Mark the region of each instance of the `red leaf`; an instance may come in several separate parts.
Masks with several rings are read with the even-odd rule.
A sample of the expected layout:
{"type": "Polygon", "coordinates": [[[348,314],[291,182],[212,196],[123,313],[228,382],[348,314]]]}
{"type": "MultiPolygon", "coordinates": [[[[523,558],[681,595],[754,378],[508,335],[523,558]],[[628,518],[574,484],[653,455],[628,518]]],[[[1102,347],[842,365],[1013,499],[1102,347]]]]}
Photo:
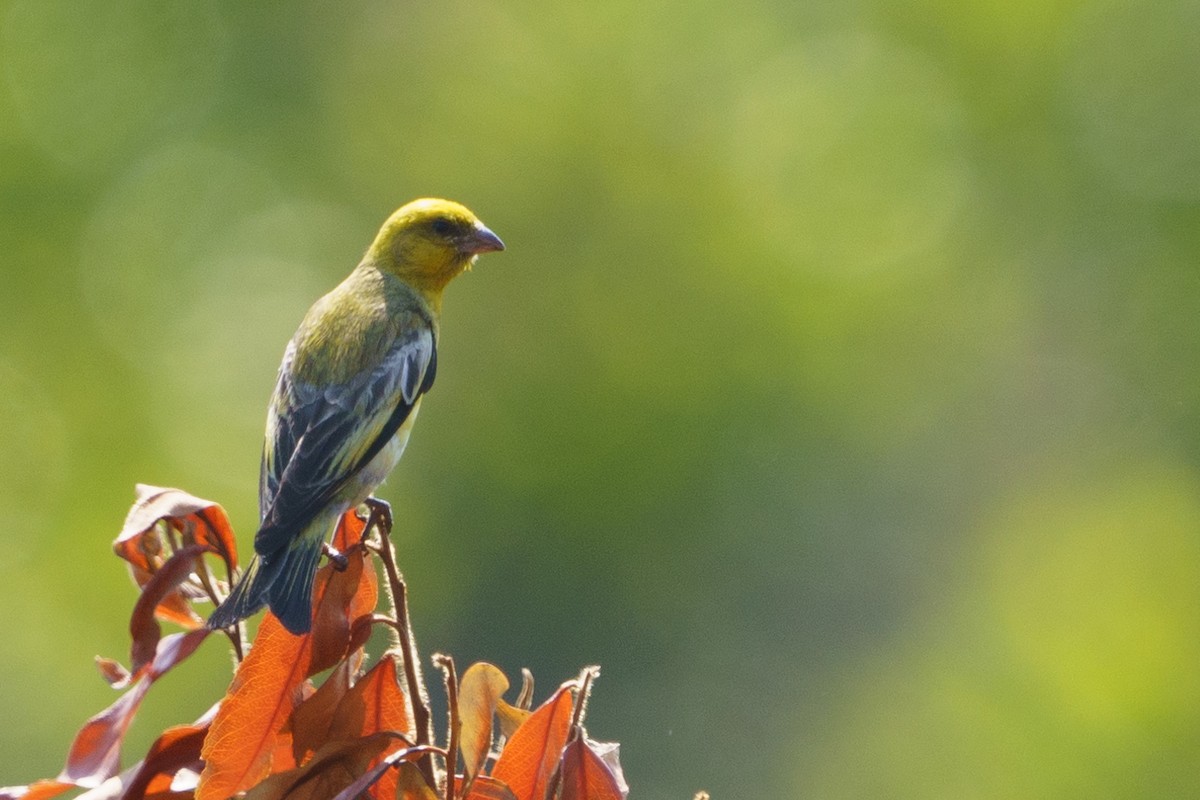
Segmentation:
{"type": "Polygon", "coordinates": [[[357,515],[357,509],[351,509],[344,514],[339,523],[331,542],[331,546],[340,552],[346,552],[361,543],[365,531],[366,521],[357,515]]]}
{"type": "Polygon", "coordinates": [[[148,677],[153,680],[160,677],[172,668],[192,654],[211,632],[208,628],[198,630],[172,634],[162,638],[157,645],[155,657],[149,666],[148,677]]]}
{"type": "MultiPolygon", "coordinates": [[[[333,571],[334,577],[328,580],[327,597],[320,603],[314,587],[314,617],[312,633],[312,662],[307,675],[319,673],[337,664],[348,651],[353,623],[359,618],[374,611],[378,601],[376,576],[373,567],[367,564],[365,548],[357,547],[344,553],[347,557],[346,569],[338,573],[332,565],[326,565],[319,573],[326,570],[333,571]]],[[[344,524],[339,524],[338,532],[342,531],[344,524]]]]}
{"type": "Polygon", "coordinates": [[[389,652],[352,686],[337,708],[332,721],[329,734],[331,739],[353,738],[383,731],[391,731],[406,735],[410,734],[406,699],[400,687],[397,669],[398,655],[389,652]]]}
{"type": "Polygon", "coordinates": [[[588,741],[585,736],[576,736],[563,752],[561,800],[625,800],[627,790],[623,789],[623,780],[619,781],[595,748],[599,744],[588,741]]]}
{"type": "Polygon", "coordinates": [[[161,637],[161,627],[155,617],[155,612],[165,597],[177,593],[177,587],[191,575],[204,548],[200,545],[189,545],[174,553],[145,584],[132,613],[130,621],[130,633],[132,638],[130,671],[135,675],[154,658],[157,646],[161,637]]]}
{"type": "Polygon", "coordinates": [[[143,698],[155,680],[193,652],[210,632],[203,630],[172,634],[159,642],[156,654],[143,675],[125,694],[109,707],[87,721],[77,734],[68,754],[67,762],[57,780],[88,788],[97,786],[118,773],[120,749],[125,734],[143,698]]]}
{"type": "MultiPolygon", "coordinates": [[[[389,731],[411,736],[406,699],[400,687],[397,671],[397,655],[385,654],[378,663],[352,686],[335,711],[329,730],[329,739],[351,738],[389,731]]],[[[385,773],[374,788],[376,798],[390,798],[395,795],[396,773],[385,773]]]]}
{"type": "Polygon", "coordinates": [[[225,511],[216,503],[193,496],[180,490],[139,484],[135,503],[128,514],[121,531],[113,545],[115,552],[135,567],[149,573],[155,572],[162,561],[163,544],[159,536],[149,536],[159,521],[164,520],[181,533],[184,544],[198,544],[221,556],[231,569],[237,566],[236,544],[234,534],[225,511]]]}
{"type": "Polygon", "coordinates": [[[150,680],[139,681],[113,704],[87,721],[78,732],[69,751],[66,764],[57,780],[88,788],[97,786],[118,773],[120,746],[131,722],[150,685],[150,680]]]}
{"type": "Polygon", "coordinates": [[[568,734],[573,704],[570,684],[562,687],[520,725],[506,745],[491,773],[493,777],[505,783],[519,800],[543,800],[548,782],[559,763],[568,734]]]}
{"type": "Polygon", "coordinates": [[[204,745],[202,756],[206,763],[195,800],[223,800],[258,783],[272,770],[272,757],[279,749],[278,735],[301,701],[301,688],[308,677],[334,665],[346,654],[352,620],[368,594],[373,607],[376,598],[373,580],[362,580],[364,572],[373,577],[373,571],[364,570],[365,551],[359,549],[349,554],[347,569],[338,572],[331,564],[319,569],[314,588],[314,628],[309,635],[296,636],[287,631],[273,614],[266,613],[250,652],[238,668],[204,745]]]}

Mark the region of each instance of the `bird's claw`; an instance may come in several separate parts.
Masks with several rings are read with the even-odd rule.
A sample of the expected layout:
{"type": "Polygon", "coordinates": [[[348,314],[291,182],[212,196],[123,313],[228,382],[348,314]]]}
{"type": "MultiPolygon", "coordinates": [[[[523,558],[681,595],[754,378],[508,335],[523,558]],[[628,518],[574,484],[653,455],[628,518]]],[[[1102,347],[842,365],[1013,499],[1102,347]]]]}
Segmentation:
{"type": "Polygon", "coordinates": [[[369,510],[367,521],[368,527],[373,526],[380,530],[381,535],[389,535],[393,526],[393,518],[390,504],[383,500],[372,496],[363,501],[369,510]]]}
{"type": "Polygon", "coordinates": [[[323,554],[328,557],[336,570],[340,572],[346,570],[348,566],[348,557],[334,548],[328,543],[323,543],[322,550],[323,554]]]}

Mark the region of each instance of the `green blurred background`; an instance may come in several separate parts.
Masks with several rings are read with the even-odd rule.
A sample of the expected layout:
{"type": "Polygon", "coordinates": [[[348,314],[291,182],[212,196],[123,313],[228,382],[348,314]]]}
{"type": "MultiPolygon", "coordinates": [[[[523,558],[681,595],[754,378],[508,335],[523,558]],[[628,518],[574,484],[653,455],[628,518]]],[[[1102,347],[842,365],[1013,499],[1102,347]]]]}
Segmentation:
{"type": "MultiPolygon", "coordinates": [[[[1195,1],[887,0],[546,6],[516,2],[300,3],[14,0],[0,7],[0,714],[0,785],[56,774],[77,725],[115,698],[90,664],[95,654],[127,658],[126,617],[136,594],[110,547],[139,482],[178,486],[225,504],[249,549],[264,411],[284,344],[309,304],[348,272],[390,210],[417,195],[463,200],[509,243],[448,291],[438,380],[402,464],[380,494],[392,502],[421,646],[538,675],[540,696],[588,662],[604,665],[588,718],[594,738],[618,740],[635,798],[686,798],[702,787],[719,797],[1175,797],[1200,795],[1200,10],[1195,1]]],[[[165,726],[194,719],[220,694],[230,671],[225,648],[215,639],[153,691],[132,733],[126,764],[165,726]]]]}

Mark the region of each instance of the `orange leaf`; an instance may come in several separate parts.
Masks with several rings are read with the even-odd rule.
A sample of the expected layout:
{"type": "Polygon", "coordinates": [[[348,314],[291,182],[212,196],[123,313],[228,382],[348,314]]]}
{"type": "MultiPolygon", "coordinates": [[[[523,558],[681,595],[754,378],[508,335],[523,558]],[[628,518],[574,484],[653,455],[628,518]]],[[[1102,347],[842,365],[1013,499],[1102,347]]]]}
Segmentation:
{"type": "MultiPolygon", "coordinates": [[[[231,575],[238,562],[233,532],[224,510],[218,505],[175,489],[138,485],[138,495],[113,546],[117,555],[127,561],[132,576],[139,587],[144,589],[164,565],[171,553],[192,546],[220,555],[231,575]],[[159,525],[160,521],[164,523],[172,534],[165,536],[159,525]]],[[[203,627],[203,620],[192,610],[189,598],[204,596],[202,586],[197,582],[189,582],[160,594],[157,604],[152,610],[156,617],[193,629],[203,627]]]]}
{"type": "Polygon", "coordinates": [[[348,690],[350,684],[351,664],[350,659],[343,659],[334,669],[313,695],[296,707],[289,724],[292,734],[293,758],[297,764],[303,764],[308,755],[316,751],[322,743],[330,739],[329,732],[334,713],[348,690]]]}
{"type": "Polygon", "coordinates": [[[331,739],[356,737],[382,731],[391,731],[407,735],[409,726],[406,699],[400,688],[397,669],[398,655],[388,652],[363,676],[352,686],[338,707],[334,715],[329,734],[331,739]]]}
{"type": "Polygon", "coordinates": [[[246,800],[326,800],[352,784],[369,769],[370,762],[395,741],[384,733],[346,741],[325,743],[305,766],[270,775],[246,794],[246,800]]]}
{"type": "Polygon", "coordinates": [[[366,521],[357,515],[357,509],[351,509],[344,514],[339,523],[331,542],[331,546],[340,552],[346,552],[359,544],[362,540],[365,531],[366,521]]]}
{"type": "MultiPolygon", "coordinates": [[[[334,713],[328,734],[330,739],[351,738],[381,732],[390,731],[409,736],[409,717],[405,695],[401,692],[397,670],[397,655],[388,653],[350,688],[334,713]]],[[[389,772],[382,775],[374,789],[375,797],[390,798],[395,795],[396,774],[389,772]]]]}
{"type": "Polygon", "coordinates": [[[604,748],[605,755],[611,755],[615,761],[616,745],[595,743],[581,735],[575,737],[563,752],[561,800],[625,800],[627,791],[622,777],[619,781],[599,752],[599,748],[604,748]]]}
{"type": "Polygon", "coordinates": [[[493,665],[481,662],[470,666],[461,679],[458,691],[458,708],[461,727],[459,743],[464,765],[464,775],[468,783],[481,769],[492,746],[493,717],[499,700],[509,687],[509,682],[503,672],[493,665]]]}
{"type": "Polygon", "coordinates": [[[561,687],[518,728],[506,745],[491,773],[493,777],[507,785],[519,800],[543,800],[549,779],[559,763],[568,734],[573,702],[569,684],[561,687]]]}
{"type": "Polygon", "coordinates": [[[184,544],[198,544],[219,555],[232,568],[237,566],[236,544],[232,527],[223,508],[214,502],[195,497],[180,490],[139,484],[137,488],[137,498],[123,525],[122,530],[113,544],[114,551],[133,566],[149,573],[156,571],[162,560],[163,544],[160,537],[153,533],[158,522],[164,520],[181,533],[184,544]]]}
{"type": "MultiPolygon", "coordinates": [[[[266,613],[253,646],[236,673],[204,745],[203,757],[206,764],[196,795],[196,800],[223,800],[256,784],[271,770],[272,755],[277,749],[277,736],[303,698],[300,691],[307,677],[335,665],[346,653],[351,623],[350,617],[365,600],[356,595],[364,569],[365,553],[360,549],[350,554],[344,572],[327,565],[318,570],[314,587],[314,627],[310,635],[296,636],[287,631],[273,614],[266,613]]],[[[375,597],[374,583],[367,580],[361,594],[369,594],[373,604],[375,597]]]]}
{"type": "Polygon", "coordinates": [[[153,660],[136,683],[112,705],[87,721],[77,733],[68,754],[66,764],[56,780],[91,789],[117,774],[121,747],[126,732],[143,699],[154,681],[192,653],[207,636],[209,631],[201,630],[169,635],[160,640],[153,660]]]}
{"type": "MultiPolygon", "coordinates": [[[[202,755],[205,765],[197,792],[197,799],[223,800],[254,785],[268,773],[277,734],[294,709],[295,696],[306,675],[311,656],[311,636],[298,637],[291,634],[269,612],[263,620],[252,648],[239,667],[203,746],[202,755]]],[[[317,591],[323,587],[319,578],[317,591]]]]}
{"type": "MultiPolygon", "coordinates": [[[[334,578],[329,581],[326,598],[320,603],[314,589],[314,619],[312,633],[312,662],[307,675],[319,673],[335,665],[346,655],[354,623],[361,617],[373,613],[378,601],[377,582],[373,566],[367,563],[365,549],[357,545],[348,552],[343,551],[347,558],[345,571],[337,572],[332,565],[326,565],[318,574],[326,570],[334,570],[334,578]]],[[[345,517],[338,528],[339,534],[348,526],[345,517]]]]}

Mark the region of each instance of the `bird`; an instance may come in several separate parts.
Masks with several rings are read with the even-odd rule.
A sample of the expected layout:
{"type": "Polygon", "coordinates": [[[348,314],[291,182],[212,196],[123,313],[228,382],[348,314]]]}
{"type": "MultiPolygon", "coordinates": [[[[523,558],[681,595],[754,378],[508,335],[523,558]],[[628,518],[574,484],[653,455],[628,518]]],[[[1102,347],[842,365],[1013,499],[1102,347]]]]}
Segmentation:
{"type": "Polygon", "coordinates": [[[422,401],[435,379],[443,292],[449,282],[472,267],[481,254],[505,250],[504,242],[463,205],[449,200],[423,197],[403,205],[387,218],[357,267],[335,288],[312,305],[286,347],[268,410],[259,484],[260,523],[254,539],[255,554],[245,571],[207,621],[210,629],[227,629],[266,606],[293,635],[311,631],[313,583],[324,543],[344,513],[366,501],[400,461],[422,401]]]}

